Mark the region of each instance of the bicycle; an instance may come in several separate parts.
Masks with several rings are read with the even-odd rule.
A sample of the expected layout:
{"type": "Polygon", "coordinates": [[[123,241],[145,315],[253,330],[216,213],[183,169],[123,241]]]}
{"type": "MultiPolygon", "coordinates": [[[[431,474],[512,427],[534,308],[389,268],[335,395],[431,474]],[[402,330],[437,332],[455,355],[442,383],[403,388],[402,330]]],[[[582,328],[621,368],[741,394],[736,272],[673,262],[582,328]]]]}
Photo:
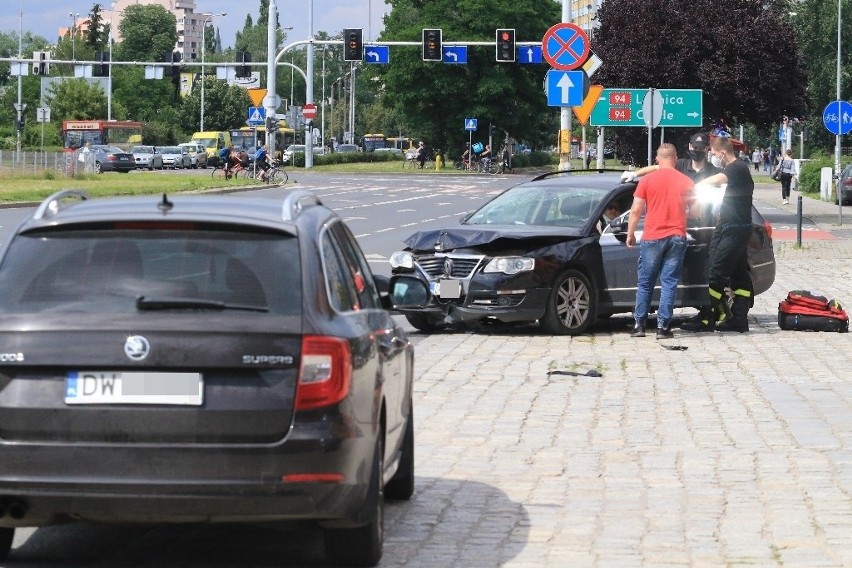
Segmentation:
{"type": "Polygon", "coordinates": [[[222,179],[229,180],[234,178],[247,177],[251,177],[251,171],[239,164],[231,166],[226,175],[223,165],[219,165],[212,170],[211,175],[212,179],[222,179]]]}
{"type": "MultiPolygon", "coordinates": [[[[403,165],[404,169],[420,169],[420,163],[418,158],[415,156],[413,157],[407,157],[403,165]]],[[[433,158],[427,157],[423,165],[423,169],[435,169],[435,164],[433,158]]]]}
{"type": "Polygon", "coordinates": [[[484,158],[479,161],[478,170],[481,173],[486,173],[494,175],[498,173],[499,169],[498,166],[493,159],[489,158],[484,158]]]}
{"type": "Polygon", "coordinates": [[[269,184],[276,185],[283,185],[287,183],[289,177],[287,173],[283,168],[279,162],[275,160],[267,171],[265,176],[262,179],[260,170],[257,175],[256,180],[269,184]]]}

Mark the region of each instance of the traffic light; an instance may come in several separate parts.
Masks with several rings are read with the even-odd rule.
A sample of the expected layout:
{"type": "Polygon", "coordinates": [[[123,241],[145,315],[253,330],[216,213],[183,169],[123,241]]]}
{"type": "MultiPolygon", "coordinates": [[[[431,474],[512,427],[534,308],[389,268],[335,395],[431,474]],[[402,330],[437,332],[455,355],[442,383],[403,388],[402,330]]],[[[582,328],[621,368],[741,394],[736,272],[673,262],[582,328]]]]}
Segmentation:
{"type": "Polygon", "coordinates": [[[442,61],[442,29],[422,29],[422,59],[425,61],[442,61]]]}
{"type": "Polygon", "coordinates": [[[42,52],[36,51],[32,53],[34,61],[32,71],[34,75],[45,75],[49,74],[49,64],[47,58],[50,52],[42,52]]]}
{"type": "Polygon", "coordinates": [[[266,131],[270,133],[274,133],[278,132],[279,128],[279,119],[272,115],[267,115],[265,119],[265,125],[266,131]]]}
{"type": "Polygon", "coordinates": [[[16,127],[18,131],[23,132],[25,125],[25,118],[23,114],[21,114],[21,116],[19,120],[16,119],[16,127]]]}
{"type": "Polygon", "coordinates": [[[516,58],[515,29],[496,29],[496,61],[501,62],[514,62],[516,58]]]}
{"type": "Polygon", "coordinates": [[[363,61],[363,38],[362,29],[344,29],[344,61],[363,61]]]}
{"type": "Polygon", "coordinates": [[[251,67],[247,64],[251,63],[251,52],[236,52],[236,62],[241,63],[241,65],[237,66],[235,76],[238,78],[247,78],[251,77],[251,67]]]}
{"type": "Polygon", "coordinates": [[[97,77],[107,77],[109,74],[109,58],[108,53],[99,51],[95,53],[95,64],[92,70],[92,76],[97,77]]]}
{"type": "Polygon", "coordinates": [[[497,126],[493,124],[492,123],[489,127],[489,133],[492,138],[497,132],[497,126]]]}
{"type": "MultiPolygon", "coordinates": [[[[181,52],[174,51],[171,58],[173,63],[177,63],[182,60],[182,56],[181,52]]],[[[174,77],[179,77],[180,73],[180,66],[174,64],[171,68],[171,75],[174,77]]]]}

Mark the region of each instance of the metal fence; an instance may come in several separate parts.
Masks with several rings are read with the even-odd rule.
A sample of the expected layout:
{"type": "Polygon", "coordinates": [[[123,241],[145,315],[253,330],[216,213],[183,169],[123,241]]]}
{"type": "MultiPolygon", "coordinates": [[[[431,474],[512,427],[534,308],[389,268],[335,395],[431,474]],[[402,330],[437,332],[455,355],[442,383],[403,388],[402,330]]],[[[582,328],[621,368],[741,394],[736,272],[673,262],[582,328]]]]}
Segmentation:
{"type": "Polygon", "coordinates": [[[57,174],[69,177],[84,173],[94,173],[94,158],[91,153],[69,152],[52,152],[30,151],[0,150],[0,174],[40,175],[48,171],[53,171],[57,174]]]}

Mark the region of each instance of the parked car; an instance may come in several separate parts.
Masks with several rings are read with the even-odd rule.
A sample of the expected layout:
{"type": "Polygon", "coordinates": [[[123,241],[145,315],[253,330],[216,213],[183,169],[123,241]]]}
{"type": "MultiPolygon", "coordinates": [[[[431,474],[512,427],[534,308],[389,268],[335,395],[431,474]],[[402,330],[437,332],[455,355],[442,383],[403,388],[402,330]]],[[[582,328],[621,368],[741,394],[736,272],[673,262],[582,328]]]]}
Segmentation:
{"type": "MultiPolygon", "coordinates": [[[[292,164],[294,154],[299,153],[305,153],[305,145],[294,145],[287,146],[282,155],[282,162],[285,164],[292,164]]],[[[313,146],[313,155],[321,155],[325,153],[325,148],[320,146],[313,146]]]]}
{"type": "Polygon", "coordinates": [[[100,173],[114,171],[123,173],[127,173],[137,168],[133,154],[117,147],[106,145],[92,145],[90,148],[92,155],[86,159],[92,162],[92,168],[95,173],[100,173]]]}
{"type": "Polygon", "coordinates": [[[339,144],[337,147],[336,152],[341,153],[352,153],[359,152],[360,148],[354,144],[339,144]]]}
{"type": "Polygon", "coordinates": [[[188,148],[190,161],[190,168],[206,168],[208,159],[206,149],[202,144],[195,142],[185,143],[179,144],[179,146],[188,148]]]}
{"type": "Polygon", "coordinates": [[[0,559],[8,554],[15,528],[75,521],[106,523],[144,523],[313,521],[324,529],[328,553],[334,562],[362,566],[377,564],[382,554],[383,499],[408,499],[414,490],[413,347],[387,310],[386,279],[375,278],[352,233],[337,215],[306,190],[291,191],[281,199],[215,196],[178,196],[87,199],[81,190],[66,190],[48,197],[5,243],[0,260],[0,398],[0,503],[0,559]]]}
{"type": "Polygon", "coordinates": [[[162,146],[157,149],[162,156],[164,167],[175,169],[182,168],[189,168],[191,165],[191,160],[188,148],[184,146],[162,146]]]}
{"type": "Polygon", "coordinates": [[[147,169],[151,170],[158,169],[163,169],[163,160],[156,147],[148,145],[139,145],[131,148],[131,152],[133,155],[135,162],[136,168],[141,169],[147,169]]]}
{"type": "MultiPolygon", "coordinates": [[[[458,226],[419,231],[405,240],[406,249],[394,253],[390,260],[392,266],[391,291],[397,308],[415,328],[426,331],[453,324],[473,324],[489,319],[505,322],[539,322],[549,334],[582,334],[599,318],[634,309],[639,247],[626,247],[626,222],[636,183],[622,183],[617,173],[581,173],[553,172],[507,190],[462,219],[458,226]],[[613,202],[621,213],[609,224],[603,223],[605,208],[613,202]]],[[[712,199],[703,200],[702,217],[690,224],[684,269],[676,300],[676,307],[700,307],[708,304],[708,248],[715,224],[712,199]]],[[[753,228],[749,247],[749,262],[756,295],[765,292],[775,280],[775,265],[770,226],[754,207],[752,211],[753,228]]],[[[659,303],[659,288],[652,299],[654,309],[659,303]]],[[[640,222],[637,238],[642,238],[640,222]]]]}

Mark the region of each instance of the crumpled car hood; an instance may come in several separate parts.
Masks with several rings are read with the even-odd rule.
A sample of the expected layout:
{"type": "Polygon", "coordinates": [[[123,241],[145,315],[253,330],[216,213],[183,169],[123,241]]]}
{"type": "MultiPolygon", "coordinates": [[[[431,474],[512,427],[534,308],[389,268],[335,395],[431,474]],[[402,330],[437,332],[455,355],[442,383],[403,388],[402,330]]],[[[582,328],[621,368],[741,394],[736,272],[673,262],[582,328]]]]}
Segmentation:
{"type": "Polygon", "coordinates": [[[501,239],[516,240],[550,238],[563,238],[567,240],[582,237],[582,230],[574,228],[514,225],[461,225],[456,227],[422,231],[412,234],[404,242],[411,250],[423,250],[442,251],[485,245],[501,239]]]}

